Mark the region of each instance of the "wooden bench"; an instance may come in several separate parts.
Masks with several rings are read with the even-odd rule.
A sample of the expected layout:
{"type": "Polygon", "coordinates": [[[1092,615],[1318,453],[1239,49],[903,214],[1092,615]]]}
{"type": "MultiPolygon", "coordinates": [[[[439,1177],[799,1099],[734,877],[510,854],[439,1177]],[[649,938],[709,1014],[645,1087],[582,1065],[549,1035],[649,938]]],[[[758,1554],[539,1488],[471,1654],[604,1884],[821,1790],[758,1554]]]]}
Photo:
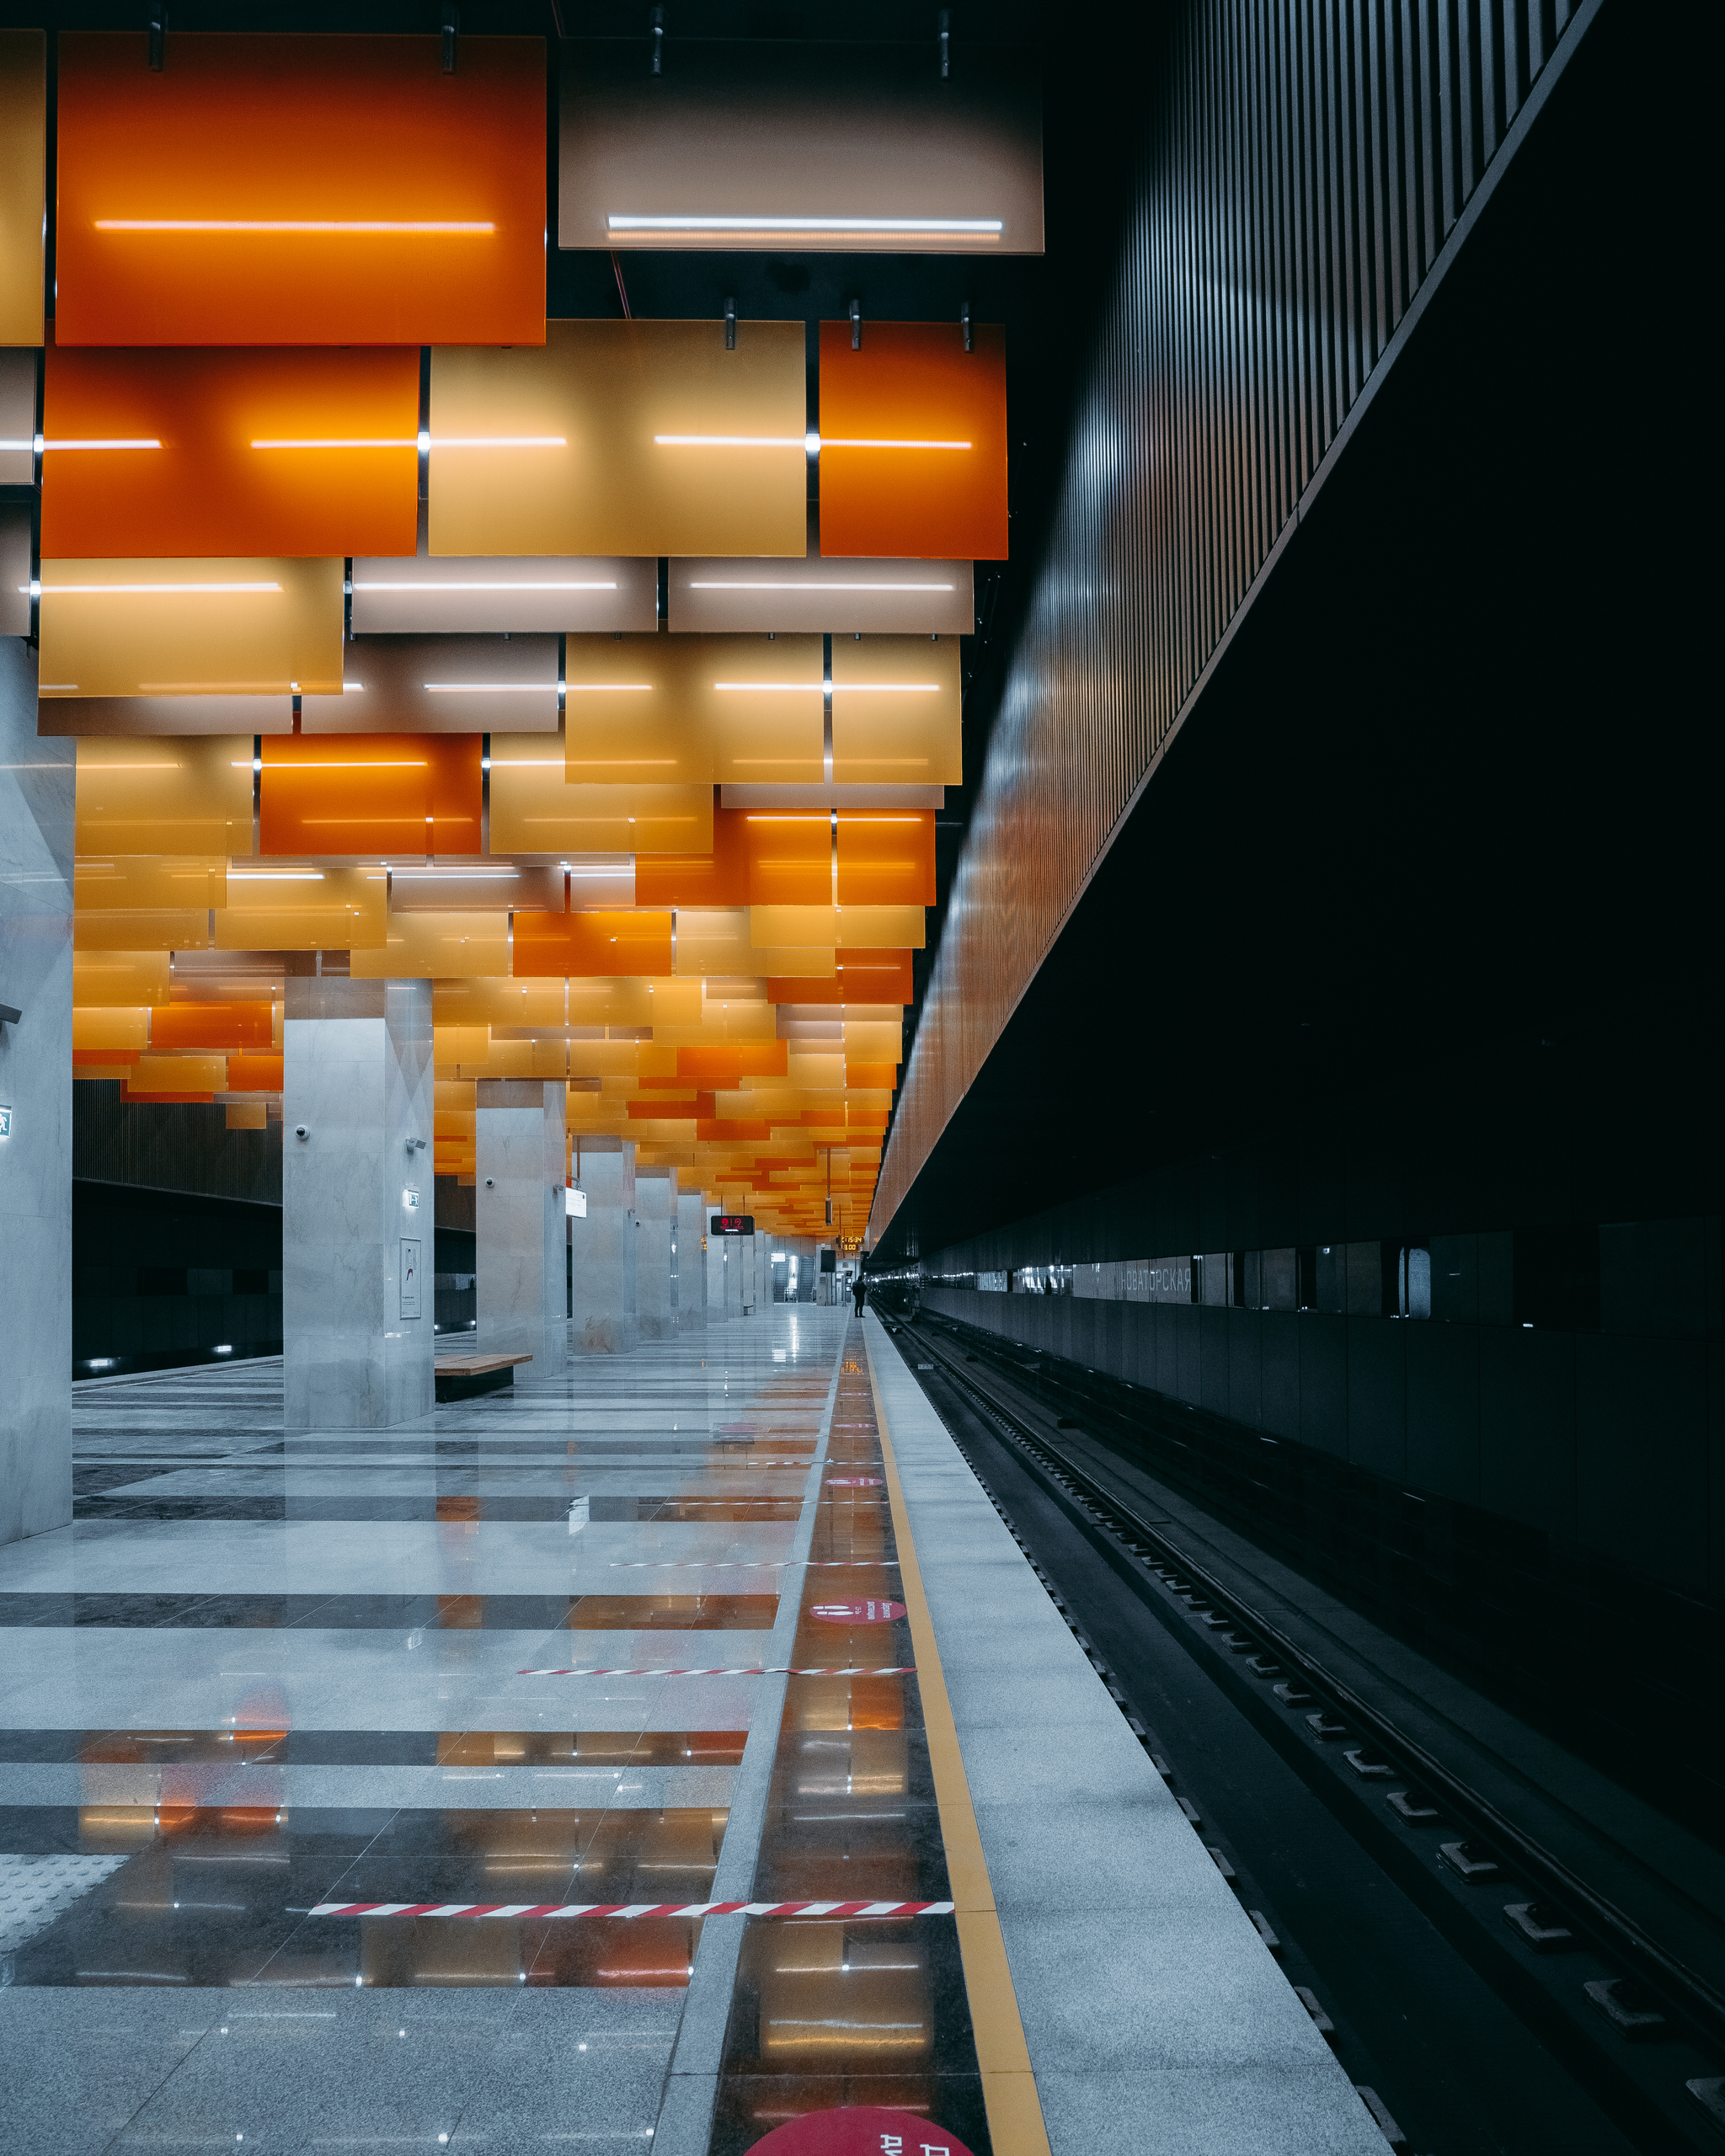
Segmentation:
{"type": "Polygon", "coordinates": [[[458,1400],[512,1386],[515,1366],[532,1361],[528,1354],[456,1354],[435,1357],[435,1397],[439,1401],[458,1400]]]}

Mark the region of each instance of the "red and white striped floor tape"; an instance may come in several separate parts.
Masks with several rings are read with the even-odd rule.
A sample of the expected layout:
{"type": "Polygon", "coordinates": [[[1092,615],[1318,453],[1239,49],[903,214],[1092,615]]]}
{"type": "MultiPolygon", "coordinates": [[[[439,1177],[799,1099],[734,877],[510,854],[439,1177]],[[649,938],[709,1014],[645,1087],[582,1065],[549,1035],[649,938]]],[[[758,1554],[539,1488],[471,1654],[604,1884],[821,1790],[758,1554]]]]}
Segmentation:
{"type": "Polygon", "coordinates": [[[512,1918],[560,1920],[585,1917],[697,1919],[712,1915],[881,1917],[951,1913],[955,1905],[950,1901],[915,1902],[793,1902],[772,1903],[726,1902],[704,1904],[558,1905],[424,1903],[334,1902],[318,1904],[305,1913],[311,1916],[404,1916],[433,1918],[512,1918]]]}
{"type": "Polygon", "coordinates": [[[553,1668],[519,1669],[517,1674],[525,1677],[562,1677],[662,1676],[692,1677],[760,1675],[775,1673],[804,1675],[880,1676],[916,1673],[913,1666],[873,1668],[851,1667],[824,1667],[756,1666],[746,1667],[689,1668],[553,1668]]]}
{"type": "Polygon", "coordinates": [[[609,1569],[785,1569],[799,1564],[809,1569],[822,1568],[856,1569],[895,1566],[900,1561],[855,1559],[822,1561],[612,1561],[609,1569]]]}

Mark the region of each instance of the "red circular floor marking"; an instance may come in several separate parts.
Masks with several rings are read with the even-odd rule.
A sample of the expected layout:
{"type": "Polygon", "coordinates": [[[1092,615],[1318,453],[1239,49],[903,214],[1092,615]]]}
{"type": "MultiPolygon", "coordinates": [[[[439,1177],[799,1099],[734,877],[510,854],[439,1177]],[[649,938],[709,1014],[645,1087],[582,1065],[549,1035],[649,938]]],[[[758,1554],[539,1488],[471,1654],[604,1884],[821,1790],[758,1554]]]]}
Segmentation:
{"type": "Polygon", "coordinates": [[[872,2106],[845,2107],[813,2113],[783,2124],[752,2145],[749,2156],[971,2156],[971,2152],[956,2137],[927,2120],[899,2110],[872,2106]]]}
{"type": "Polygon", "coordinates": [[[809,1613],[817,1620],[836,1624],[885,1624],[905,1616],[907,1608],[901,1603],[885,1599],[857,1598],[814,1605],[809,1613]]]}

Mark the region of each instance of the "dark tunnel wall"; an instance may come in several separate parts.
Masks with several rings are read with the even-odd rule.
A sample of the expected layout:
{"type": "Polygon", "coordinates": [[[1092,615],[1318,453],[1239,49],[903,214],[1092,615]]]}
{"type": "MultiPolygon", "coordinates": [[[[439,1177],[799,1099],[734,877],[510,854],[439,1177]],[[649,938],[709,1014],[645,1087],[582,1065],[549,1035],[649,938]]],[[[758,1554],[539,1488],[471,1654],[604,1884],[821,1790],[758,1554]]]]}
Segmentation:
{"type": "MultiPolygon", "coordinates": [[[[1210,1254],[1202,1299],[1182,1306],[928,1286],[930,1303],[1354,1470],[1513,1529],[1518,1550],[1582,1552],[1682,1595],[1717,1598],[1725,1587],[1725,1367],[1721,1364],[1717,755],[1696,593],[1704,494],[1695,483],[1700,350],[1659,302],[1685,285],[1674,205],[1689,184],[1671,58],[1684,20],[1602,8],[1378,391],[881,1241],[876,1264],[945,1274],[1210,1254]],[[1429,1252],[1432,1317],[1385,1315],[1404,1248],[1429,1252]],[[1316,1278],[1324,1244],[1343,1253],[1327,1288],[1316,1278]]],[[[1022,833],[1025,877],[1038,875],[1034,821],[1022,833]]]]}

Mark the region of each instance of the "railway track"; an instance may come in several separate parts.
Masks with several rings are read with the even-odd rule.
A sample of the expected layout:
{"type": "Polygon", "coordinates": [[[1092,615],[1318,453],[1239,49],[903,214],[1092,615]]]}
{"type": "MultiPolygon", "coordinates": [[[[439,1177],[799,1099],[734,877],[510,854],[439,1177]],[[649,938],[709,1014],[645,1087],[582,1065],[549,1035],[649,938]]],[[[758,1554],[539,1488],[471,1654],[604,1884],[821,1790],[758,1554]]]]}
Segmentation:
{"type": "Polygon", "coordinates": [[[1659,1936],[1594,1876],[1573,1843],[1555,1849],[1478,1785],[1466,1762],[1374,1699],[1243,1574],[1193,1532],[1190,1502],[1162,1508],[1142,1471],[1128,1488],[1095,1460],[1094,1412],[1075,1396],[1063,1415],[1057,1380],[1039,1367],[1033,1391],[1020,1381],[1004,1348],[926,1315],[897,1326],[897,1340],[970,1465],[1148,1752],[1350,2071],[1395,2086],[1395,2110],[1372,2091],[1391,2145],[1454,2156],[1462,2148],[1725,2150],[1725,2002],[1712,1968],[1659,1936]],[[1478,2058],[1437,2062],[1429,2044],[1398,2042],[1393,2020],[1360,1990],[1359,1929],[1295,1917],[1302,1843],[1329,1844],[1313,1811],[1295,1806],[1262,1755],[1267,1747],[1352,1845],[1329,1899],[1387,1908],[1413,1993],[1428,1998],[1428,2020],[1445,2025],[1445,2000],[1489,1995],[1498,2015],[1495,2031],[1477,2002],[1447,2022],[1454,2048],[1481,2047],[1478,2058]],[[1210,1683],[1210,1699],[1170,1675],[1170,1646],[1210,1683]],[[1263,1879],[1284,1878],[1286,1908],[1265,1914],[1263,1879]],[[1551,2068],[1572,2083],[1578,2107],[1566,2107],[1551,2068]],[[1530,2105],[1514,2093],[1544,2076],[1546,2089],[1530,2105]],[[1254,1782],[1282,1793],[1265,1807],[1253,1794],[1254,1782]],[[1220,1784],[1199,1807],[1187,1788],[1220,1784]],[[1451,1956],[1477,1981],[1459,1989],[1451,1956]],[[1219,1692],[1236,1730],[1216,1717],[1219,1692]]]}

